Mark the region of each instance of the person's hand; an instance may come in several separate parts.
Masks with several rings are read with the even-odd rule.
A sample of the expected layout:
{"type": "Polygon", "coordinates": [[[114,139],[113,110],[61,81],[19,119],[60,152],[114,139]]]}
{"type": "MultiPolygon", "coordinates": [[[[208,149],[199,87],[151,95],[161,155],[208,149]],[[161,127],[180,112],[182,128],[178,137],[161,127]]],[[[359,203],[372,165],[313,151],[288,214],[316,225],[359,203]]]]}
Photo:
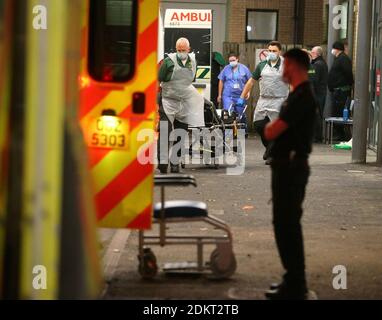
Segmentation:
{"type": "Polygon", "coordinates": [[[245,99],[241,98],[239,98],[236,103],[236,106],[239,107],[243,107],[245,103],[245,99]]]}
{"type": "Polygon", "coordinates": [[[250,97],[250,93],[249,91],[245,98],[247,101],[250,97]]]}
{"type": "Polygon", "coordinates": [[[220,104],[222,100],[222,97],[220,96],[217,97],[217,102],[220,104]]]}

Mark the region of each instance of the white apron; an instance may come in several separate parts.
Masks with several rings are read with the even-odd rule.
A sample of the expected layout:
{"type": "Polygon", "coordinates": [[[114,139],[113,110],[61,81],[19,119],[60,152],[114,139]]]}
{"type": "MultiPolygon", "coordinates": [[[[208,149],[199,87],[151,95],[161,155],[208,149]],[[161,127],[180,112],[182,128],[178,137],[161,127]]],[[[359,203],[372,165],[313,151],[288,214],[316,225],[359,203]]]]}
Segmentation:
{"type": "Polygon", "coordinates": [[[172,124],[175,119],[190,126],[200,127],[205,125],[204,120],[204,99],[192,84],[196,73],[196,62],[194,53],[189,54],[191,61],[192,69],[186,68],[179,66],[176,55],[176,53],[172,53],[167,56],[174,62],[174,70],[170,81],[161,83],[162,93],[162,102],[164,110],[169,120],[172,124]]]}
{"type": "Polygon", "coordinates": [[[281,60],[279,70],[266,64],[264,68],[261,73],[261,78],[259,82],[260,90],[260,97],[256,106],[254,117],[254,121],[264,120],[268,115],[271,121],[278,118],[282,103],[285,101],[288,95],[289,91],[288,85],[282,80],[283,68],[283,59],[284,58],[280,57],[281,60]]]}

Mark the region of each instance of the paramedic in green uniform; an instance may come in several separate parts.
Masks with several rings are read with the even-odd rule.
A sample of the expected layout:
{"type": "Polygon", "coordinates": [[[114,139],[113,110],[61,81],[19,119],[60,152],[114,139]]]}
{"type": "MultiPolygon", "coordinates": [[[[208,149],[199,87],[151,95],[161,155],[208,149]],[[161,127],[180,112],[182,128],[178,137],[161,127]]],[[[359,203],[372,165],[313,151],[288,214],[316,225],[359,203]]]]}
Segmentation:
{"type": "Polygon", "coordinates": [[[176,53],[170,53],[161,66],[159,72],[159,78],[161,90],[161,97],[159,103],[159,114],[160,120],[158,146],[158,159],[159,163],[158,167],[161,173],[167,173],[169,155],[167,146],[170,132],[174,129],[183,129],[183,135],[177,137],[176,144],[178,148],[178,152],[171,152],[170,159],[171,172],[178,173],[181,159],[181,150],[185,147],[179,145],[187,133],[188,126],[199,127],[204,126],[204,99],[192,85],[196,74],[196,63],[195,54],[190,52],[190,46],[189,41],[185,38],[179,38],[176,43],[176,53]],[[164,137],[161,133],[163,125],[168,125],[168,135],[164,137]]]}
{"type": "Polygon", "coordinates": [[[273,41],[268,44],[268,53],[267,60],[260,62],[245,86],[241,95],[236,104],[239,106],[245,103],[245,98],[252,88],[256,80],[259,81],[260,95],[259,99],[257,103],[254,115],[254,125],[256,130],[260,136],[263,144],[266,149],[262,158],[266,160],[266,164],[270,164],[269,153],[269,143],[264,137],[264,129],[267,123],[277,118],[282,104],[288,96],[289,89],[287,84],[283,82],[282,78],[283,66],[283,57],[281,57],[281,45],[278,41],[273,41]]]}

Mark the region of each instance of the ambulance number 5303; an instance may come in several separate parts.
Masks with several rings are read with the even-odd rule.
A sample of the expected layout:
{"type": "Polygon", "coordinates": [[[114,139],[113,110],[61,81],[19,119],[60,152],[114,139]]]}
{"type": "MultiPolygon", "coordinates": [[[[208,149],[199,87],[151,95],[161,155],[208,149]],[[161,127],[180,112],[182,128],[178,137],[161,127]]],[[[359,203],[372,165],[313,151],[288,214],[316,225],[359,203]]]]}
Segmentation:
{"type": "Polygon", "coordinates": [[[127,120],[115,117],[109,116],[104,116],[95,120],[92,126],[90,145],[94,147],[113,149],[126,149],[127,145],[127,139],[128,129],[127,120]]]}

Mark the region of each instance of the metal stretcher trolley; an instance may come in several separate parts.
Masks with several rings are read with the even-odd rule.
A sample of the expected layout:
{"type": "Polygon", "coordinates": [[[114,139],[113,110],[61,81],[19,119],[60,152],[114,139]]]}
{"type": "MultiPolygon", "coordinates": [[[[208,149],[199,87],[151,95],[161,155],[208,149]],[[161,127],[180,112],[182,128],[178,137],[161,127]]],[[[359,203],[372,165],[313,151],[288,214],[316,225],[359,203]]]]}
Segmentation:
{"type": "Polygon", "coordinates": [[[208,214],[207,206],[204,202],[175,200],[176,201],[165,201],[165,188],[171,186],[188,186],[192,185],[196,187],[196,182],[194,177],[189,175],[158,175],[154,177],[155,185],[161,188],[161,201],[154,206],[154,224],[159,224],[159,235],[145,235],[143,230],[139,230],[139,272],[143,278],[153,278],[157,273],[158,269],[156,257],[150,247],[154,245],[159,245],[163,247],[167,245],[194,245],[197,249],[197,262],[168,263],[164,267],[164,272],[187,270],[200,272],[210,269],[214,278],[221,279],[229,278],[236,271],[236,261],[233,250],[232,241],[232,233],[228,225],[223,221],[215,217],[208,214]],[[192,235],[167,235],[166,225],[172,223],[188,224],[191,222],[202,222],[210,225],[223,232],[223,234],[214,236],[192,235]],[[203,247],[206,245],[215,245],[216,247],[211,253],[209,263],[203,264],[203,247]]]}
{"type": "MultiPolygon", "coordinates": [[[[196,148],[197,154],[199,151],[204,164],[211,165],[216,169],[220,168],[220,163],[224,163],[226,160],[218,161],[219,153],[215,151],[220,143],[221,151],[224,156],[227,152],[232,151],[237,155],[238,161],[242,161],[242,150],[241,143],[238,138],[238,130],[245,129],[246,125],[240,121],[246,111],[247,105],[240,114],[236,112],[233,105],[230,106],[230,110],[220,110],[220,115],[214,105],[211,101],[204,99],[204,115],[205,127],[193,127],[189,126],[189,132],[192,138],[191,134],[194,130],[198,130],[201,132],[204,130],[208,130],[215,135],[215,139],[212,141],[205,141],[201,135],[200,140],[196,141],[190,138],[189,155],[193,158],[194,148],[195,144],[200,147],[196,148]]],[[[182,161],[182,168],[185,168],[185,161],[182,161]]]]}

